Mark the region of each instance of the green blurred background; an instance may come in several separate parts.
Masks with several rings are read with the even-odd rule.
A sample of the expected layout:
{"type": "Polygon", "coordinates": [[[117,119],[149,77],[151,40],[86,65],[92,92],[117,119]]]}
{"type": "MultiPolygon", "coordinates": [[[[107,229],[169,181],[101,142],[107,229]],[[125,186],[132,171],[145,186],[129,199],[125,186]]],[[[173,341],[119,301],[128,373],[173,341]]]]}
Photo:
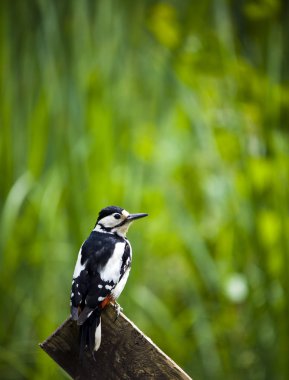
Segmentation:
{"type": "Polygon", "coordinates": [[[37,346],[68,316],[71,279],[79,247],[94,225],[99,210],[106,205],[119,205],[133,212],[149,212],[149,218],[135,224],[128,233],[134,249],[133,268],[126,289],[119,300],[126,314],[169,355],[195,379],[289,379],[289,266],[288,211],[289,153],[288,128],[289,106],[289,3],[281,0],[130,1],[54,0],[1,0],[0,5],[0,184],[0,311],[0,379],[65,379],[65,374],[37,346]]]}

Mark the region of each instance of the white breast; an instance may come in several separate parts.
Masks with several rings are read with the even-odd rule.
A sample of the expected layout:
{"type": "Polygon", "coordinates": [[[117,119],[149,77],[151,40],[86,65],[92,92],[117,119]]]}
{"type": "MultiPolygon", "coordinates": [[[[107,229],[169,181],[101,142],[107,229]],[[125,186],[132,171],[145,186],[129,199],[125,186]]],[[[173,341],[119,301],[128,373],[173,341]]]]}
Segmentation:
{"type": "Polygon", "coordinates": [[[112,281],[116,284],[119,280],[122,262],[122,258],[124,251],[126,242],[118,242],[120,243],[116,243],[114,251],[112,255],[103,269],[100,274],[101,279],[104,281],[108,282],[112,281]]]}
{"type": "Polygon", "coordinates": [[[119,282],[113,290],[112,293],[113,298],[116,300],[120,295],[124,288],[128,278],[130,272],[130,268],[128,268],[119,282]]]}

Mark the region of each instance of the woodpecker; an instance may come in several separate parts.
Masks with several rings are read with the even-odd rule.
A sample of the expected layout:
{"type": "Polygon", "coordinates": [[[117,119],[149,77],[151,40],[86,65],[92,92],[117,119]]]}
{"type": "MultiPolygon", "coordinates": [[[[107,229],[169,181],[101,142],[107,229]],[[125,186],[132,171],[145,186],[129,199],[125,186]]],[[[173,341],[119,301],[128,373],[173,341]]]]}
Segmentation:
{"type": "Polygon", "coordinates": [[[101,342],[101,314],[106,305],[112,302],[115,306],[118,317],[120,310],[120,306],[115,302],[123,290],[126,283],[131,269],[132,251],[130,243],[126,237],[126,234],[131,224],[134,220],[142,218],[149,214],[143,213],[131,214],[124,209],[116,206],[109,206],[100,211],[94,228],[87,239],[82,245],[79,252],[73,276],[70,302],[72,319],[75,320],[80,327],[80,358],[87,348],[94,358],[94,352],[99,349],[101,342]]]}

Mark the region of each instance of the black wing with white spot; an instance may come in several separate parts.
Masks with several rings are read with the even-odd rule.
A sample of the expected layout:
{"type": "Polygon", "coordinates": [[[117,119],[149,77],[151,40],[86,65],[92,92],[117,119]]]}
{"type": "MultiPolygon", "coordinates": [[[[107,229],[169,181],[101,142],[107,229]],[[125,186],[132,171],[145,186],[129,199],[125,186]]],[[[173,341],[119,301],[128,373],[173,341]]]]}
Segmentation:
{"type": "Polygon", "coordinates": [[[80,250],[74,274],[71,295],[71,314],[73,319],[78,320],[78,324],[82,324],[89,317],[93,310],[97,308],[112,292],[115,287],[120,280],[126,270],[130,265],[130,245],[123,239],[114,235],[100,233],[100,232],[93,231],[80,250]],[[120,275],[117,279],[109,277],[105,279],[101,278],[101,274],[104,270],[108,271],[114,260],[109,261],[115,252],[116,243],[120,243],[121,248],[123,244],[123,250],[119,252],[121,261],[120,275]],[[109,268],[106,267],[107,263],[109,268]]]}

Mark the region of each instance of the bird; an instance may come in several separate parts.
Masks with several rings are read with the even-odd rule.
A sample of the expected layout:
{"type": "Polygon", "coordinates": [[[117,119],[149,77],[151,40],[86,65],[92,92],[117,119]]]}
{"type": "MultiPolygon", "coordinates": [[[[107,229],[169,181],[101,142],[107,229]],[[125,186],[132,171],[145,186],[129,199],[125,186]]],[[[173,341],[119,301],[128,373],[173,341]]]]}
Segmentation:
{"type": "Polygon", "coordinates": [[[94,353],[99,349],[101,342],[101,314],[104,308],[111,302],[115,307],[117,319],[121,309],[116,301],[122,292],[128,279],[131,267],[132,255],[132,250],[131,245],[126,236],[128,230],[133,221],[148,216],[148,213],[139,213],[131,214],[123,208],[116,206],[109,206],[104,208],[100,211],[95,225],[89,236],[82,245],[79,251],[73,275],[70,299],[71,318],[75,321],[79,327],[80,353],[80,359],[87,349],[95,359],[94,353]]]}

